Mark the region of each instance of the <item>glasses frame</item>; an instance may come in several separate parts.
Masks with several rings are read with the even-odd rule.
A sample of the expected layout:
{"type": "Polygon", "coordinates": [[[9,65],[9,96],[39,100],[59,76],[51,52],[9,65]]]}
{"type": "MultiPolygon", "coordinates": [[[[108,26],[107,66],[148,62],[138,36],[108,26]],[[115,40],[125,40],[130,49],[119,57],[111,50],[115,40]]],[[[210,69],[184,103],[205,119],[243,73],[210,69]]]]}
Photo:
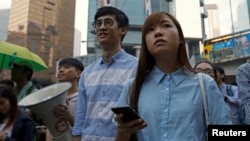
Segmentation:
{"type": "Polygon", "coordinates": [[[110,18],[107,18],[103,20],[97,20],[92,23],[92,26],[96,29],[100,29],[102,26],[103,25],[105,26],[103,27],[110,28],[114,25],[115,20],[114,22],[114,20],[110,18]]]}
{"type": "Polygon", "coordinates": [[[195,72],[198,73],[204,73],[210,75],[215,75],[214,72],[214,70],[212,69],[208,69],[204,70],[200,69],[195,69],[195,72]]]}

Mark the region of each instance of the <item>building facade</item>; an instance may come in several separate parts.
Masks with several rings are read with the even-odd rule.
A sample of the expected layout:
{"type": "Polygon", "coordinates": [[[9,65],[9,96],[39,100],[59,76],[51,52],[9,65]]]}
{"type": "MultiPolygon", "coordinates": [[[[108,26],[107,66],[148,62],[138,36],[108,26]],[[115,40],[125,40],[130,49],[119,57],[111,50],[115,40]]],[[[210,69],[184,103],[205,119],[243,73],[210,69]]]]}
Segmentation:
{"type": "MultiPolygon", "coordinates": [[[[183,28],[184,33],[188,47],[189,57],[196,54],[200,54],[200,42],[205,34],[203,18],[205,18],[204,14],[201,10],[204,4],[204,0],[191,0],[187,1],[179,0],[135,0],[131,1],[127,0],[89,0],[89,12],[88,10],[89,15],[88,19],[87,36],[87,50],[88,54],[95,54],[100,57],[101,50],[96,39],[94,32],[94,28],[92,27],[92,23],[94,20],[94,16],[97,9],[103,6],[112,6],[116,7],[124,12],[128,15],[130,24],[129,30],[123,41],[121,46],[129,53],[136,56],[136,53],[138,56],[138,47],[141,43],[141,29],[143,24],[146,17],[153,12],[162,11],[168,12],[175,16],[179,21],[183,28]],[[186,13],[190,13],[192,15],[187,15],[186,13]]],[[[86,64],[83,65],[87,66],[90,62],[86,64]]],[[[87,55],[82,58],[85,58],[89,55],[87,55]]]]}
{"type": "Polygon", "coordinates": [[[0,12],[0,20],[1,18],[0,23],[1,26],[0,27],[0,41],[5,41],[7,38],[8,24],[10,9],[1,9],[0,12]]]}
{"type": "Polygon", "coordinates": [[[220,24],[218,6],[215,4],[208,4],[203,7],[207,10],[208,13],[208,17],[205,20],[205,24],[206,34],[208,39],[220,36],[221,35],[220,32],[220,24]]]}
{"type": "Polygon", "coordinates": [[[39,55],[44,61],[47,65],[49,69],[34,73],[34,77],[39,78],[48,79],[52,81],[56,80],[55,74],[56,72],[56,63],[59,59],[73,56],[74,36],[74,28],[75,6],[75,0],[67,1],[69,0],[12,0],[12,2],[9,20],[8,32],[8,36],[7,41],[13,43],[24,46],[28,48],[33,52],[39,55]]]}

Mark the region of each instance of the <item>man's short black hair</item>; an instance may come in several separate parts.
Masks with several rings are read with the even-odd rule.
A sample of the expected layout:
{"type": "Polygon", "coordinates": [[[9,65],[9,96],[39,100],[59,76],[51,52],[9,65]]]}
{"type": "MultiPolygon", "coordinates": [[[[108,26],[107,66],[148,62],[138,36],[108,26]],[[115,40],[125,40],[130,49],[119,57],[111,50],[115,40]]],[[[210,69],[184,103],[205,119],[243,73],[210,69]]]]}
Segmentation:
{"type": "Polygon", "coordinates": [[[224,75],[223,79],[222,77],[222,82],[226,81],[225,80],[225,72],[223,68],[219,66],[215,66],[215,70],[219,72],[221,74],[219,75],[224,75]]]}
{"type": "Polygon", "coordinates": [[[215,69],[221,74],[225,75],[225,72],[223,68],[219,66],[215,66],[215,69]]]}
{"type": "Polygon", "coordinates": [[[14,67],[23,67],[23,69],[24,67],[23,72],[29,72],[29,74],[27,80],[31,80],[33,73],[33,72],[32,68],[26,65],[22,64],[16,64],[15,62],[14,67]]]}
{"type": "Polygon", "coordinates": [[[119,27],[129,27],[129,20],[126,14],[122,11],[114,7],[110,6],[105,6],[100,8],[99,8],[96,13],[94,18],[95,22],[99,17],[106,15],[114,15],[116,20],[118,23],[119,27]]]}
{"type": "Polygon", "coordinates": [[[69,65],[74,67],[78,70],[83,71],[84,69],[83,63],[78,60],[74,58],[66,58],[62,59],[59,63],[59,67],[63,65],[69,65]]]}

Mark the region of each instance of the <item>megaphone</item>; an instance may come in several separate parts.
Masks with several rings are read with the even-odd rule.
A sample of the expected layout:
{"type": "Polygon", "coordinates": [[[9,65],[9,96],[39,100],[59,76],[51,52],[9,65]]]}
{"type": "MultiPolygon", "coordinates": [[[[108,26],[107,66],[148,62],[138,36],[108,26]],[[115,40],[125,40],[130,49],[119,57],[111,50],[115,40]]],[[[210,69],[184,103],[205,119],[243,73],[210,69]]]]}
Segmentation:
{"type": "Polygon", "coordinates": [[[18,104],[21,107],[27,108],[29,109],[42,119],[42,120],[46,125],[50,132],[52,136],[53,141],[71,141],[71,133],[70,135],[71,128],[70,124],[66,121],[58,118],[54,115],[52,111],[53,107],[57,106],[60,104],[66,105],[66,96],[69,89],[71,88],[72,84],[69,82],[63,82],[59,83],[56,83],[38,90],[38,91],[32,93],[23,98],[18,104]]]}

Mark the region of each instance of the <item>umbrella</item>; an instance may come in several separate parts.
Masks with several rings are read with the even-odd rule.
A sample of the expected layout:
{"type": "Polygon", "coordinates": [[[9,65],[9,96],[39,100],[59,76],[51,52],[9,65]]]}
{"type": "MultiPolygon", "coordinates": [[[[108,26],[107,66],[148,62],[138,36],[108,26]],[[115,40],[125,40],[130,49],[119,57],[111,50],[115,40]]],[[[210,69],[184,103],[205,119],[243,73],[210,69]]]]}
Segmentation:
{"type": "Polygon", "coordinates": [[[11,69],[11,65],[14,63],[24,62],[31,66],[33,71],[39,71],[44,70],[48,68],[47,66],[41,58],[36,54],[32,52],[30,52],[28,48],[17,45],[11,43],[5,42],[0,42],[0,70],[3,69],[11,69]]]}

